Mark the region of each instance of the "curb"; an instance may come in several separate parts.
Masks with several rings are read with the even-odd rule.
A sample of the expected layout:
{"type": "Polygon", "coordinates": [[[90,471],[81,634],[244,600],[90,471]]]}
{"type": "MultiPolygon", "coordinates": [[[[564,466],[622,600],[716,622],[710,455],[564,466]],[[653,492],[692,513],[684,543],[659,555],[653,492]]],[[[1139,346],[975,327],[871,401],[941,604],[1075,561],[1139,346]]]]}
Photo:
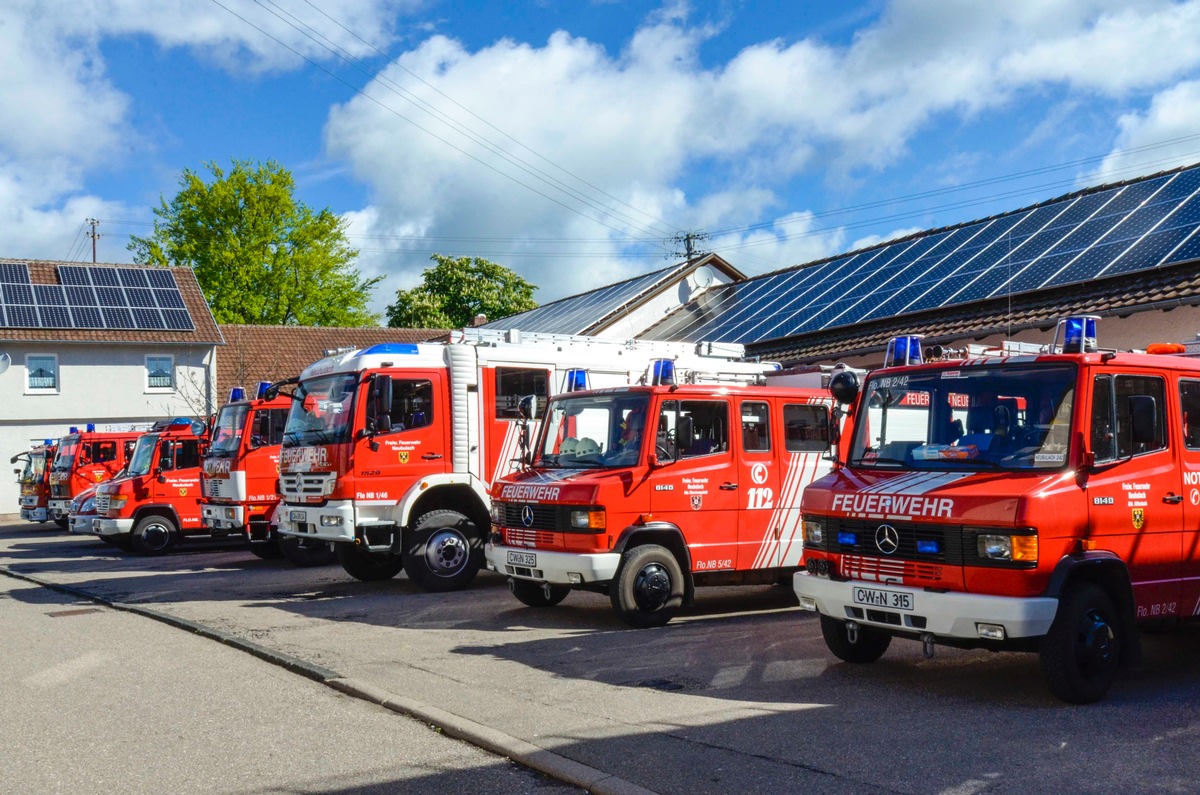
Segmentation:
{"type": "Polygon", "coordinates": [[[47,581],[37,576],[14,571],[6,566],[0,566],[0,574],[118,610],[137,614],[201,636],[247,653],[355,698],[376,704],[397,713],[419,720],[439,732],[511,760],[557,780],[583,789],[595,795],[657,795],[657,793],[616,776],[570,759],[559,754],[445,710],[394,694],[362,680],[346,677],[334,671],[212,628],[139,605],[111,601],[70,586],[47,581]]]}

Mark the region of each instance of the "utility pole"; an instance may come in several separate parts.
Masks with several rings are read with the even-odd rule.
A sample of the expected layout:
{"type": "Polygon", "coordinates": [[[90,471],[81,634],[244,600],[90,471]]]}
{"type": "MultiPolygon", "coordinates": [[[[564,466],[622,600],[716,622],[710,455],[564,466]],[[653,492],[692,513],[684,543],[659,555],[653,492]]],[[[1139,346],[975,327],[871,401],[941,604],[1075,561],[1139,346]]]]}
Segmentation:
{"type": "Polygon", "coordinates": [[[89,218],[84,222],[92,228],[86,235],[92,240],[92,262],[94,265],[97,261],[97,239],[101,236],[97,229],[99,221],[93,218],[89,218]]]}
{"type": "Polygon", "coordinates": [[[685,256],[687,261],[706,254],[710,252],[698,248],[696,244],[708,240],[709,234],[701,232],[689,231],[671,238],[671,242],[675,244],[676,249],[665,257],[668,258],[685,256]],[[685,248],[681,253],[677,247],[681,245],[685,248]]]}

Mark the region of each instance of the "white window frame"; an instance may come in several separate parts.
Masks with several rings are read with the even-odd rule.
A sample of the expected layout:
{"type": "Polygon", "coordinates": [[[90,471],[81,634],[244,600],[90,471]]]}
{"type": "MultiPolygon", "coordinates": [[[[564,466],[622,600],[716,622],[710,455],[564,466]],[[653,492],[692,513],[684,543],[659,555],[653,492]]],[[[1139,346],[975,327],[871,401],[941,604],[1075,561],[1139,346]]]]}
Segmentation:
{"type": "Polygon", "coordinates": [[[61,381],[58,354],[48,354],[39,353],[25,355],[25,394],[38,395],[60,395],[61,381]],[[53,362],[54,382],[54,387],[36,387],[31,385],[31,377],[33,369],[31,363],[32,359],[48,359],[53,362]]]}
{"type": "Polygon", "coordinates": [[[149,394],[168,394],[176,392],[177,386],[177,377],[174,354],[149,354],[145,356],[145,392],[149,394]],[[169,368],[171,382],[169,386],[153,386],[150,381],[151,377],[151,360],[159,360],[164,359],[169,360],[169,368]]]}

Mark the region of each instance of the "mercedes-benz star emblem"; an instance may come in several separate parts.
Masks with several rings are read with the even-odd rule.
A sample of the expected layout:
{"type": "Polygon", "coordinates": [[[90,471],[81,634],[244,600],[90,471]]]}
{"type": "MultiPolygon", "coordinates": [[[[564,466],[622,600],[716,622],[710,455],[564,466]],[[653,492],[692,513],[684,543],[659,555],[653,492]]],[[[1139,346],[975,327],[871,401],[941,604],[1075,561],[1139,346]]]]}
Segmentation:
{"type": "Polygon", "coordinates": [[[528,504],[522,507],[521,516],[521,521],[525,527],[530,527],[534,522],[534,514],[533,510],[528,504]]]}
{"type": "Polygon", "coordinates": [[[896,529],[892,525],[884,524],[878,527],[875,534],[875,543],[880,552],[886,555],[894,554],[898,550],[899,544],[899,535],[896,529]]]}

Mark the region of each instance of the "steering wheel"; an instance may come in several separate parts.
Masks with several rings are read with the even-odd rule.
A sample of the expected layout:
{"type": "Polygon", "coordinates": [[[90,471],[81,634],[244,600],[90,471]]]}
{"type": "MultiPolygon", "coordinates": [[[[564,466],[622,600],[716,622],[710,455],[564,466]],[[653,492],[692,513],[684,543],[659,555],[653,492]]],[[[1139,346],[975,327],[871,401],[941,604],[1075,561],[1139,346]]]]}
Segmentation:
{"type": "Polygon", "coordinates": [[[655,450],[657,455],[662,459],[670,459],[674,457],[667,448],[662,444],[657,444],[655,450]]]}

